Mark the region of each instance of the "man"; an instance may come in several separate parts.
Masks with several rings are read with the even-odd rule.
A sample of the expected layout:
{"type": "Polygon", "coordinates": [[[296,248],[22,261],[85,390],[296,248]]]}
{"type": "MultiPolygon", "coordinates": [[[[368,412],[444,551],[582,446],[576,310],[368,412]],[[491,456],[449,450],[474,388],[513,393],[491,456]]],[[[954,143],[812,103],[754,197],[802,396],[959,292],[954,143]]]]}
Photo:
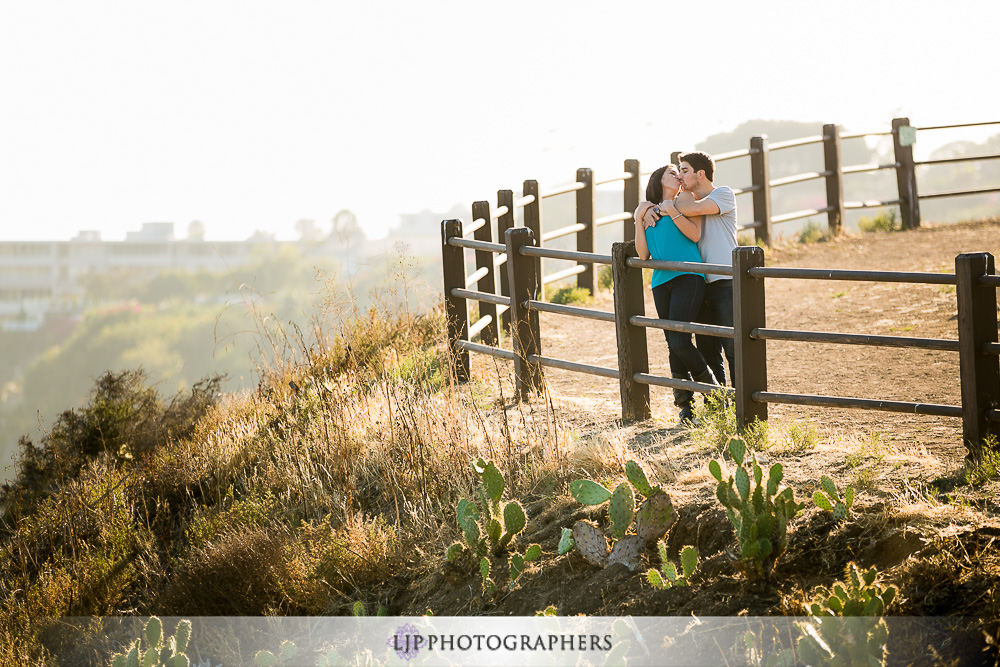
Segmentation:
{"type": "MultiPolygon", "coordinates": [[[[732,266],[732,252],[737,244],[737,215],[735,193],[727,186],[716,187],[713,183],[715,172],[715,164],[711,156],[703,152],[689,152],[680,157],[680,171],[683,182],[683,189],[675,203],[676,211],[685,216],[704,215],[701,238],[697,243],[704,263],[732,266]]],[[[733,327],[733,281],[730,277],[706,274],[706,295],[699,318],[702,323],[733,327]]],[[[720,384],[726,384],[726,376],[722,358],[724,350],[732,379],[735,364],[734,339],[697,335],[696,344],[720,384]]],[[[643,221],[647,227],[655,223],[656,215],[649,211],[643,221]]]]}

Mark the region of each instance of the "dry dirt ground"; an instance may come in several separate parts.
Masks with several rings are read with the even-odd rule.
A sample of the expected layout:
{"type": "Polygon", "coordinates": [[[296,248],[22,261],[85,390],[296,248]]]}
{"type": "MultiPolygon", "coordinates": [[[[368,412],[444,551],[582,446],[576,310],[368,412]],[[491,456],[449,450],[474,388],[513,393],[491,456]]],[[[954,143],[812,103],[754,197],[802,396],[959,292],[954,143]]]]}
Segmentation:
{"type": "MultiPolygon", "coordinates": [[[[768,341],[768,391],[867,398],[960,405],[958,353],[846,345],[768,341]]],[[[766,279],[766,323],[770,328],[957,339],[956,288],[949,286],[820,280],[766,279]]],[[[830,242],[780,247],[767,251],[766,265],[782,267],[933,272],[954,272],[958,253],[984,251],[1000,255],[1000,221],[974,223],[923,228],[901,233],[880,233],[840,238],[830,242]]],[[[769,415],[779,419],[807,419],[820,426],[857,433],[888,432],[898,444],[923,446],[936,455],[951,460],[963,457],[960,419],[881,412],[782,405],[769,405],[769,415]]],[[[615,325],[545,313],[541,316],[542,352],[545,356],[616,368],[615,325]]],[[[621,415],[618,381],[546,368],[550,391],[568,408],[589,415],[595,424],[621,415]]],[[[670,389],[651,387],[654,423],[668,428],[676,422],[670,389]]],[[[646,330],[652,374],[668,375],[666,344],[661,331],[646,330]]],[[[602,310],[614,310],[609,292],[601,292],[590,307],[602,310]]],[[[646,313],[656,316],[651,297],[647,292],[646,313]]]]}
{"type": "MultiPolygon", "coordinates": [[[[791,526],[788,549],[777,565],[771,588],[752,589],[725,556],[735,537],[716,496],[706,463],[717,454],[677,425],[669,390],[652,387],[653,419],[622,427],[617,381],[546,368],[545,379],[558,424],[588,447],[602,449],[604,460],[638,459],[672,497],[680,519],[666,539],[673,559],[684,545],[696,545],[702,560],[690,587],[657,590],[620,565],[598,570],[575,552],[557,557],[560,530],[585,517],[607,526],[607,510],[584,508],[558,487],[523,499],[530,520],[519,544],[540,543],[545,556],[530,566],[517,586],[496,596],[484,596],[479,574],[448,567],[438,558],[393,593],[392,614],[482,615],[529,615],[554,604],[560,615],[802,615],[802,603],[843,575],[847,562],[878,567],[882,581],[900,589],[891,615],[958,619],[950,631],[898,632],[889,637],[894,664],[981,664],[993,664],[997,654],[986,635],[997,636],[1000,613],[1000,486],[996,481],[973,487],[965,482],[960,420],[893,413],[772,405],[771,422],[817,436],[809,447],[776,447],[760,453],[766,467],[779,460],[798,500],[808,501],[823,473],[857,489],[857,500],[848,520],[838,523],[810,502],[791,526]]],[[[891,399],[958,405],[960,401],[957,353],[773,342],[768,342],[768,386],[771,391],[891,399]]],[[[953,287],[847,282],[767,279],[768,327],[956,339],[956,299],[953,287]]],[[[767,266],[953,272],[956,254],[975,251],[1000,252],[1000,221],[993,221],[851,237],[809,245],[791,245],[767,251],[767,266]]],[[[616,352],[614,325],[542,313],[542,352],[545,356],[615,368],[616,352]]],[[[661,332],[648,332],[652,372],[666,375],[666,345],[661,332]]],[[[473,372],[488,377],[497,364],[481,355],[473,355],[473,372]]],[[[591,307],[612,311],[611,295],[599,294],[591,307]]],[[[660,559],[653,549],[644,556],[647,566],[657,567],[660,559]]],[[[624,477],[620,470],[602,480],[613,485],[624,477]]],[[[537,401],[527,409],[543,412],[545,401],[537,401]]]]}

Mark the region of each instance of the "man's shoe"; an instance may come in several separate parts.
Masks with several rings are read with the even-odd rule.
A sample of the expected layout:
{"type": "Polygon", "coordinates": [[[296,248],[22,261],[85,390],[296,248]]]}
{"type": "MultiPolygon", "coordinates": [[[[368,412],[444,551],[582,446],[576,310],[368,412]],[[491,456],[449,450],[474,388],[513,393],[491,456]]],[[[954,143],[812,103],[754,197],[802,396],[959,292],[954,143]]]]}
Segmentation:
{"type": "Polygon", "coordinates": [[[687,404],[682,407],[679,414],[678,426],[697,426],[697,421],[692,408],[690,404],[687,404]]]}

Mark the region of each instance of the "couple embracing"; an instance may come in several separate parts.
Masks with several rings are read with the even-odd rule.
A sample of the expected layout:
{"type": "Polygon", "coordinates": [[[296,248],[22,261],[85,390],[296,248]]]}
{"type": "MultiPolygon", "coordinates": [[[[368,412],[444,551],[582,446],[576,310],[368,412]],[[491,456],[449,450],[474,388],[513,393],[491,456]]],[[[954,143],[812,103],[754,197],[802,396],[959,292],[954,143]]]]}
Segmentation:
{"type": "MultiPolygon", "coordinates": [[[[732,252],[736,245],[737,218],[735,195],[729,186],[714,186],[715,164],[711,156],[703,152],[692,152],[681,155],[679,166],[668,165],[653,171],[646,189],[646,199],[634,212],[636,250],[640,258],[667,261],[700,262],[728,266],[732,264],[732,252]]],[[[733,282],[730,277],[689,272],[654,270],[651,286],[658,318],[678,321],[697,322],[731,327],[733,323],[733,282]]],[[[734,344],[732,338],[697,335],[693,344],[690,334],[665,330],[669,351],[669,365],[672,377],[712,384],[725,384],[726,378],[723,353],[727,359],[731,376],[734,366],[734,344]]],[[[693,392],[674,388],[674,401],[680,409],[680,423],[693,422],[693,392]]]]}

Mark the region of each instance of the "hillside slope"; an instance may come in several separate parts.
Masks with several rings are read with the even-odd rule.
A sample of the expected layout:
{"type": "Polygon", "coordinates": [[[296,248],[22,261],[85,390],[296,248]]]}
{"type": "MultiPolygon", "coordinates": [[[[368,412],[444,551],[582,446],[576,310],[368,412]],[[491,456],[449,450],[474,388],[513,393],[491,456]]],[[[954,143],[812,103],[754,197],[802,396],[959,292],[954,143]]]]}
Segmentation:
{"type": "MultiPolygon", "coordinates": [[[[1000,487],[997,461],[965,469],[953,424],[912,422],[889,414],[775,411],[769,427],[746,434],[765,470],[780,462],[789,491],[805,505],[788,525],[787,546],[763,581],[750,581],[730,556],[737,543],[707,463],[721,457],[733,431],[732,409],[703,409],[698,429],[676,428],[665,394],[655,394],[654,419],[622,427],[615,385],[583,376],[548,372],[545,395],[525,404],[514,402],[510,365],[475,355],[471,382],[455,385],[447,376],[440,313],[420,315],[378,307],[348,322],[333,316],[317,327],[315,339],[289,340],[269,362],[255,392],[220,397],[209,391],[167,401],[136,381],[99,385],[86,408],[67,415],[49,434],[16,485],[4,487],[0,548],[0,664],[100,664],[134,638],[68,617],[135,616],[311,616],[383,610],[390,615],[531,615],[552,605],[559,615],[802,615],[806,603],[842,577],[849,562],[878,570],[880,583],[898,588],[889,616],[948,617],[947,633],[930,626],[890,632],[888,648],[895,661],[921,663],[937,652],[941,664],[995,657],[1000,615],[1000,487]],[[683,546],[696,546],[700,560],[689,586],[658,590],[641,573],[662,566],[656,548],[643,549],[636,572],[618,564],[599,569],[574,550],[559,556],[561,532],[583,518],[609,532],[607,505],[583,507],[569,495],[569,483],[585,477],[616,489],[631,459],[670,495],[678,519],[664,539],[666,553],[675,563],[683,546]],[[472,465],[481,456],[504,476],[503,501],[519,500],[528,520],[507,549],[486,550],[496,591],[485,585],[476,559],[444,557],[450,545],[463,538],[457,515],[461,499],[479,499],[480,476],[472,465]],[[853,507],[843,521],[809,502],[823,475],[855,493],[853,507]],[[511,583],[509,565],[533,543],[542,554],[511,583]]],[[[954,296],[945,291],[885,292],[858,282],[840,297],[825,289],[780,287],[768,301],[768,321],[777,326],[838,330],[810,319],[820,312],[850,324],[849,331],[913,327],[914,335],[946,336],[954,296]]],[[[782,249],[770,253],[769,264],[867,266],[929,270],[945,269],[958,251],[1000,248],[1000,225],[996,221],[782,249]]],[[[777,386],[831,382],[836,394],[867,395],[849,385],[854,359],[812,350],[769,357],[777,386]]],[[[614,350],[596,327],[553,317],[542,322],[544,354],[605,365],[614,350]]],[[[913,386],[878,385],[876,396],[927,389],[950,401],[945,364],[923,362],[898,370],[913,386]]],[[[247,664],[258,649],[278,647],[217,636],[199,639],[198,653],[225,664],[247,664]]],[[[655,337],[649,347],[662,355],[664,344],[655,337]]],[[[289,637],[305,648],[309,637],[289,637]]]]}

